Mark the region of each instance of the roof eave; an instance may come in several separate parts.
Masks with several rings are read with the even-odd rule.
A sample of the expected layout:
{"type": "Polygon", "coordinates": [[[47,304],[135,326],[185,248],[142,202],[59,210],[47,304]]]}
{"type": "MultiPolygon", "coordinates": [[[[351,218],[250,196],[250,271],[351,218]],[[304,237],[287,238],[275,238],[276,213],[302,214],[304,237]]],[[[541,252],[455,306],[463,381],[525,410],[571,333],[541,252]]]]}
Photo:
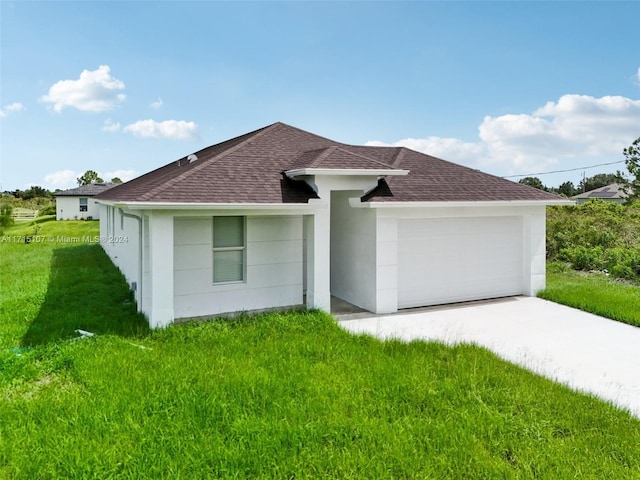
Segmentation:
{"type": "Polygon", "coordinates": [[[255,210],[270,210],[275,209],[292,210],[310,206],[308,203],[216,203],[194,202],[146,202],[132,201],[110,200],[96,199],[97,203],[120,208],[125,208],[129,210],[208,210],[217,209],[240,210],[250,209],[255,210]]]}
{"type": "Polygon", "coordinates": [[[485,201],[413,201],[403,202],[404,201],[379,202],[371,201],[362,203],[361,198],[349,198],[350,206],[356,208],[374,208],[383,209],[406,208],[431,208],[454,207],[518,207],[541,206],[564,205],[576,205],[575,201],[561,199],[557,200],[507,200],[485,201]]]}
{"type": "Polygon", "coordinates": [[[52,194],[56,197],[62,197],[66,196],[71,197],[93,197],[103,192],[99,192],[97,193],[74,193],[70,194],[56,193],[52,194]]]}
{"type": "Polygon", "coordinates": [[[404,176],[408,174],[410,170],[398,169],[340,169],[318,168],[302,168],[285,171],[286,176],[293,179],[293,178],[301,176],[321,175],[334,176],[374,176],[378,177],[385,176],[404,176]]]}

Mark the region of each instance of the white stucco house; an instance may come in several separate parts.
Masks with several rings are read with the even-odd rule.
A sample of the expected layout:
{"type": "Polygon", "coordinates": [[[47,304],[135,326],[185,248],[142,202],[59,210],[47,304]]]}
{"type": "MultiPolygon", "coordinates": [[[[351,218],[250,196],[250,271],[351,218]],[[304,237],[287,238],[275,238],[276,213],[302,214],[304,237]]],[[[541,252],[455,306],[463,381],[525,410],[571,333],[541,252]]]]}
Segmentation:
{"type": "Polygon", "coordinates": [[[112,183],[92,183],[75,188],[57,192],[54,194],[56,198],[56,220],[60,220],[99,219],[100,212],[100,208],[93,197],[113,187],[118,184],[112,183]]]}
{"type": "Polygon", "coordinates": [[[545,286],[545,206],[572,203],[551,194],[404,148],[346,145],[281,123],[277,123],[198,151],[96,196],[95,200],[101,205],[100,224],[103,248],[129,281],[140,310],[146,314],[152,327],[163,327],[178,319],[204,317],[223,313],[302,305],[329,311],[331,295],[375,313],[391,313],[404,308],[515,295],[534,295],[545,286]]]}

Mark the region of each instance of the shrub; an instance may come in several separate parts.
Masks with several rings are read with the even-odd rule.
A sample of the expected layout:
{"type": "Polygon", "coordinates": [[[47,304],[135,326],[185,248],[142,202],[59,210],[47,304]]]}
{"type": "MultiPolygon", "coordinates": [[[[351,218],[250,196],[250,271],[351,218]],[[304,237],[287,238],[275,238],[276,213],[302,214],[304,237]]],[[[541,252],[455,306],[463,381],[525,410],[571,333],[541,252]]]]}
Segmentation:
{"type": "Polygon", "coordinates": [[[4,229],[5,228],[10,226],[15,222],[12,216],[13,210],[12,206],[8,204],[0,205],[0,228],[4,229]]]}
{"type": "Polygon", "coordinates": [[[54,205],[49,205],[39,210],[38,215],[39,216],[51,215],[55,215],[56,213],[56,206],[54,205]]]}
{"type": "Polygon", "coordinates": [[[625,265],[620,265],[618,264],[613,266],[609,272],[612,277],[617,278],[633,280],[637,276],[631,268],[625,265]]]}
{"type": "Polygon", "coordinates": [[[579,206],[565,207],[550,207],[547,211],[547,258],[551,261],[561,260],[568,263],[576,270],[607,270],[612,276],[640,282],[640,202],[626,206],[610,202],[595,200],[579,206]]]}
{"type": "Polygon", "coordinates": [[[562,249],[559,256],[561,260],[569,262],[573,268],[580,270],[588,270],[603,269],[603,260],[602,262],[603,251],[601,247],[588,248],[582,245],[578,245],[574,247],[562,249]]]}

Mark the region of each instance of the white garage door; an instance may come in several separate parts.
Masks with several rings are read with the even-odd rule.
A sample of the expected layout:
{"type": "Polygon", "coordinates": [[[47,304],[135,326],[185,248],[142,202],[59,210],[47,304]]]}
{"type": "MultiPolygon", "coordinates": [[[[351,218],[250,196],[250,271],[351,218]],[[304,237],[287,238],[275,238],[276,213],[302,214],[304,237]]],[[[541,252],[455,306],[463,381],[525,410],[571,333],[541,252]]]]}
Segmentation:
{"type": "Polygon", "coordinates": [[[448,303],[521,294],[523,289],[522,222],[521,217],[487,217],[473,218],[400,220],[398,226],[398,307],[405,308],[448,303]]]}

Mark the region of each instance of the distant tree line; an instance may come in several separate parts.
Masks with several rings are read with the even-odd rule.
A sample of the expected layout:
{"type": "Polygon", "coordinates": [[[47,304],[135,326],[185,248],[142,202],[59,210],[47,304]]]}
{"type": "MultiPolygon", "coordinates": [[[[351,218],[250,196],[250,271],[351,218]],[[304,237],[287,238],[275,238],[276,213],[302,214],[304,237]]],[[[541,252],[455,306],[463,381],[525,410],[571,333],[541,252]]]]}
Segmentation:
{"type": "Polygon", "coordinates": [[[42,187],[38,186],[33,186],[28,189],[24,190],[17,189],[16,191],[4,192],[17,198],[25,200],[29,200],[37,198],[51,198],[54,192],[52,192],[42,187]]]}
{"type": "MultiPolygon", "coordinates": [[[[55,193],[61,191],[59,188],[52,191],[40,186],[33,186],[28,189],[24,190],[17,189],[13,191],[6,191],[2,193],[4,195],[12,196],[18,199],[26,200],[30,200],[38,198],[52,198],[55,193]]],[[[98,174],[98,173],[92,170],[87,170],[84,174],[76,179],[78,186],[88,185],[94,183],[104,183],[104,181],[98,174]]],[[[122,183],[122,180],[118,177],[113,177],[110,182],[113,183],[122,183]]]]}
{"type": "Polygon", "coordinates": [[[563,195],[569,197],[577,195],[581,193],[616,183],[621,184],[627,184],[628,181],[622,172],[616,170],[616,173],[600,173],[591,177],[587,177],[582,180],[575,186],[572,181],[567,181],[559,185],[559,187],[546,187],[538,177],[525,177],[520,179],[518,183],[530,186],[542,190],[563,195]]]}
{"type": "MultiPolygon", "coordinates": [[[[78,186],[82,186],[94,183],[104,183],[104,181],[98,174],[98,173],[92,170],[87,170],[84,174],[76,179],[78,184],[78,186]]],[[[118,177],[113,177],[109,183],[122,183],[122,180],[118,177]]]]}
{"type": "Polygon", "coordinates": [[[630,176],[629,180],[624,173],[617,171],[614,173],[602,173],[589,177],[585,178],[575,186],[570,180],[563,183],[558,187],[546,187],[538,177],[525,177],[520,179],[518,183],[530,186],[538,189],[571,197],[587,191],[603,187],[615,183],[628,186],[629,199],[628,200],[629,204],[640,197],[640,136],[631,145],[623,150],[624,161],[630,176]]]}

